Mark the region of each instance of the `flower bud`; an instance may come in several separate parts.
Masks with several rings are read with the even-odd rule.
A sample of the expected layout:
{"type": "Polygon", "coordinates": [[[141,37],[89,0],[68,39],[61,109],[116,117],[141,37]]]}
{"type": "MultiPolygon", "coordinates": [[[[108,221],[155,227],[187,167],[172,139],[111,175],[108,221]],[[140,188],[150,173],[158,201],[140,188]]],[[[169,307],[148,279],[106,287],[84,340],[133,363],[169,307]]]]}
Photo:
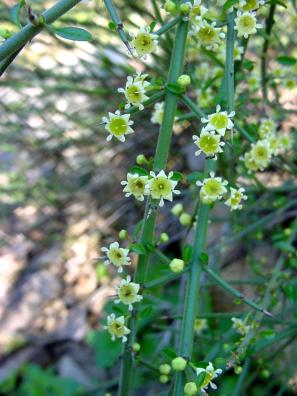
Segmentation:
{"type": "Polygon", "coordinates": [[[169,264],[169,268],[170,266],[171,271],[177,273],[183,271],[184,267],[184,261],[180,259],[174,258],[169,264]]]}
{"type": "Polygon", "coordinates": [[[139,154],[136,158],[136,163],[139,165],[143,165],[147,163],[147,159],[146,158],[143,154],[139,154]]]}
{"type": "Polygon", "coordinates": [[[191,225],[192,219],[190,215],[185,212],[183,212],[180,217],[179,219],[180,223],[184,226],[188,226],[191,225]]]}
{"type": "Polygon", "coordinates": [[[164,375],[168,375],[170,373],[171,369],[170,365],[168,364],[164,364],[160,365],[159,369],[160,373],[164,375]]]}
{"type": "Polygon", "coordinates": [[[173,12],[176,8],[176,4],[173,1],[167,0],[164,5],[164,7],[165,11],[169,13],[173,12]]]}
{"type": "Polygon", "coordinates": [[[184,392],[186,396],[193,396],[197,394],[198,393],[197,384],[196,386],[195,382],[189,382],[187,383],[186,383],[184,388],[184,392]]]}
{"type": "Polygon", "coordinates": [[[139,352],[141,348],[140,344],[138,343],[134,343],[132,346],[132,350],[135,352],[139,352]]]}
{"type": "Polygon", "coordinates": [[[169,237],[167,233],[161,233],[160,238],[160,243],[165,243],[169,241],[169,237]]]}
{"type": "Polygon", "coordinates": [[[190,13],[191,7],[191,3],[187,2],[180,5],[180,12],[185,15],[188,15],[190,13]]]}
{"type": "Polygon", "coordinates": [[[240,366],[235,366],[234,369],[235,374],[239,375],[242,371],[242,367],[240,366]]]}
{"type": "Polygon", "coordinates": [[[185,368],[187,364],[187,362],[184,358],[180,357],[176,357],[176,358],[172,360],[171,364],[173,369],[176,371],[183,371],[185,368]]]}
{"type": "Polygon", "coordinates": [[[161,383],[163,383],[164,384],[168,382],[169,378],[167,375],[161,375],[159,379],[161,383]]]}
{"type": "Polygon", "coordinates": [[[189,75],[183,74],[182,76],[181,74],[177,80],[177,84],[182,87],[183,87],[183,88],[187,86],[191,83],[191,79],[189,75]]]}
{"type": "Polygon", "coordinates": [[[127,230],[123,229],[119,232],[119,238],[122,240],[126,239],[128,237],[128,233],[127,230]]]}
{"type": "Polygon", "coordinates": [[[183,209],[183,205],[180,203],[178,203],[174,205],[171,210],[171,213],[175,215],[175,216],[179,216],[182,213],[183,209]]]}

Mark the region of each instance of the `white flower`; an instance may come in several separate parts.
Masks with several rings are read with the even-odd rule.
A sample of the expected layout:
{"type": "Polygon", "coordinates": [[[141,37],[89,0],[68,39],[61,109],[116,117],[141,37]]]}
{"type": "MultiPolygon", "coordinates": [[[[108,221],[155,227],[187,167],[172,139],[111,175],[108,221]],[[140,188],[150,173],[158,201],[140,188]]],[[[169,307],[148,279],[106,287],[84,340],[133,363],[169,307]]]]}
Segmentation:
{"type": "Polygon", "coordinates": [[[100,250],[106,254],[106,259],[104,262],[105,265],[109,265],[111,263],[117,267],[118,267],[118,272],[122,272],[123,270],[122,266],[126,266],[131,265],[130,258],[128,255],[129,251],[129,249],[125,249],[120,247],[118,242],[115,242],[110,244],[109,248],[103,246],[100,250]]]}
{"type": "Polygon", "coordinates": [[[148,177],[146,176],[141,176],[136,173],[134,174],[128,173],[127,176],[127,181],[123,181],[120,183],[126,187],[122,190],[126,193],[125,196],[128,197],[132,195],[138,200],[141,201],[144,201],[145,187],[148,181],[148,177]]]}
{"type": "Polygon", "coordinates": [[[118,299],[114,301],[117,304],[121,302],[124,304],[129,306],[129,307],[130,312],[133,308],[133,304],[138,302],[142,300],[143,298],[142,296],[138,294],[140,287],[140,285],[131,281],[131,277],[128,275],[126,279],[122,279],[120,284],[117,288],[118,299]]]}
{"type": "Polygon", "coordinates": [[[206,394],[206,390],[210,384],[211,389],[217,389],[217,386],[211,381],[213,380],[219,376],[222,372],[222,370],[221,369],[217,369],[215,370],[212,363],[210,361],[208,365],[206,368],[207,369],[201,368],[196,368],[196,372],[197,376],[201,373],[205,372],[205,377],[200,389],[203,394],[206,394]]]}
{"type": "Polygon", "coordinates": [[[230,190],[230,196],[226,202],[224,203],[231,208],[231,212],[233,210],[242,209],[242,206],[241,201],[247,199],[247,196],[244,194],[245,190],[245,189],[241,187],[242,188],[236,189],[231,187],[230,190]]]}
{"type": "Polygon", "coordinates": [[[246,325],[244,321],[241,319],[233,317],[231,319],[233,323],[232,327],[241,335],[246,335],[250,329],[250,326],[246,325]]]}
{"type": "Polygon", "coordinates": [[[141,27],[137,35],[131,34],[133,38],[132,43],[131,43],[134,50],[135,50],[139,57],[145,59],[147,54],[149,54],[153,52],[158,44],[158,35],[151,33],[150,26],[141,27]]]}
{"type": "Polygon", "coordinates": [[[194,324],[194,330],[199,334],[201,333],[208,328],[208,323],[206,319],[202,318],[196,318],[194,324]]]}
{"type": "Polygon", "coordinates": [[[121,115],[119,110],[118,110],[114,113],[109,112],[108,114],[109,118],[105,117],[102,118],[102,122],[105,124],[105,128],[110,134],[108,135],[106,140],[109,141],[111,140],[113,136],[122,142],[126,141],[125,140],[125,135],[127,135],[132,133],[135,131],[129,125],[133,125],[133,121],[129,120],[130,116],[129,114],[125,114],[121,115]]]}
{"type": "Polygon", "coordinates": [[[127,339],[126,335],[130,333],[130,331],[125,325],[125,320],[124,316],[116,317],[113,313],[107,316],[107,325],[103,327],[111,334],[111,337],[113,341],[117,338],[122,338],[123,343],[127,341],[127,339]]]}
{"type": "Polygon", "coordinates": [[[275,122],[272,119],[266,118],[263,119],[262,118],[260,123],[259,130],[259,136],[264,139],[268,136],[273,135],[276,131],[276,126],[275,122]]]}
{"type": "Polygon", "coordinates": [[[216,22],[212,22],[210,25],[204,18],[203,20],[201,16],[196,18],[197,23],[193,25],[190,34],[196,37],[199,43],[205,47],[210,50],[217,50],[221,44],[221,39],[225,38],[225,34],[223,33],[221,28],[216,28],[216,22]]]}
{"type": "Polygon", "coordinates": [[[156,103],[154,106],[154,110],[152,114],[151,121],[153,123],[159,124],[161,125],[163,120],[164,108],[164,102],[159,102],[161,103],[156,103]]]}
{"type": "Polygon", "coordinates": [[[148,76],[143,74],[143,77],[140,73],[133,77],[128,75],[125,89],[120,87],[117,91],[124,94],[128,102],[125,106],[125,110],[131,107],[131,105],[136,106],[141,110],[144,110],[143,102],[149,98],[145,94],[146,88],[151,84],[144,79],[148,76]]]}
{"type": "Polygon", "coordinates": [[[199,23],[200,19],[199,17],[204,17],[204,16],[208,11],[208,9],[202,5],[201,4],[201,0],[194,0],[194,1],[191,7],[190,16],[191,22],[195,23],[197,20],[197,18],[199,23]]]}
{"type": "Polygon", "coordinates": [[[199,150],[195,152],[196,157],[197,156],[202,152],[208,157],[214,156],[214,159],[218,159],[217,158],[216,154],[219,153],[223,152],[223,151],[221,147],[225,145],[225,143],[220,141],[221,139],[221,135],[218,135],[213,132],[215,131],[209,131],[205,129],[207,128],[203,128],[199,137],[195,135],[193,137],[194,143],[198,146],[199,150]]]}
{"type": "Polygon", "coordinates": [[[269,164],[271,159],[272,152],[268,141],[266,140],[260,140],[255,143],[253,143],[250,152],[251,158],[260,170],[262,170],[266,168],[269,164]]]}
{"type": "Polygon", "coordinates": [[[225,111],[220,112],[221,108],[219,104],[216,107],[216,113],[207,116],[207,118],[203,118],[200,120],[204,123],[208,123],[207,124],[205,128],[206,131],[217,131],[220,135],[224,136],[226,131],[226,129],[232,129],[234,125],[230,118],[235,116],[235,112],[233,111],[229,114],[225,111]]]}
{"type": "Polygon", "coordinates": [[[238,37],[241,37],[248,38],[249,35],[257,33],[257,29],[263,28],[261,24],[257,24],[256,16],[256,12],[243,12],[239,11],[237,12],[237,16],[235,19],[235,23],[236,25],[234,29],[238,31],[238,37]]]}
{"type": "Polygon", "coordinates": [[[219,177],[215,177],[215,176],[214,172],[210,172],[210,178],[207,178],[202,181],[204,182],[197,181],[196,184],[197,186],[201,186],[200,195],[202,202],[206,204],[210,204],[216,201],[216,200],[220,200],[222,197],[227,191],[226,187],[224,187],[228,184],[227,180],[223,181],[223,179],[219,177]]]}
{"type": "Polygon", "coordinates": [[[167,177],[163,169],[157,174],[153,173],[155,172],[150,172],[151,178],[148,182],[146,186],[147,194],[150,194],[152,198],[160,200],[159,205],[162,207],[164,204],[164,199],[172,201],[173,197],[173,193],[180,194],[180,190],[174,190],[178,182],[171,179],[173,175],[173,172],[170,172],[167,177]]]}

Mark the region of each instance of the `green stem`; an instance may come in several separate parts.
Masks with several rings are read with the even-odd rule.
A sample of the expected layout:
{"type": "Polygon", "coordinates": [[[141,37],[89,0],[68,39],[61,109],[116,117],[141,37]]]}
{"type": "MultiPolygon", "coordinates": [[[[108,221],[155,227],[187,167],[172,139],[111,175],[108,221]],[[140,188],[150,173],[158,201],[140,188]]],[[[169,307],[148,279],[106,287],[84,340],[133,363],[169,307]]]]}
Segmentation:
{"type": "MultiPolygon", "coordinates": [[[[172,132],[177,106],[178,96],[167,90],[165,97],[164,112],[163,122],[161,126],[157,144],[154,162],[154,170],[158,170],[165,169],[170,147],[172,132]]],[[[124,349],[123,359],[121,369],[120,381],[118,395],[121,396],[131,396],[131,386],[133,371],[133,359],[132,346],[136,339],[137,325],[137,317],[135,312],[128,323],[131,331],[127,342],[124,349]]],[[[168,77],[168,83],[175,83],[182,72],[184,63],[186,38],[188,30],[188,22],[180,20],[177,29],[168,77]]],[[[153,243],[154,231],[156,221],[157,211],[155,204],[148,198],[146,207],[141,238],[140,241],[144,245],[153,243]]],[[[135,282],[142,284],[145,282],[146,275],[150,254],[139,256],[138,262],[135,274],[135,282]]]]}
{"type": "Polygon", "coordinates": [[[118,15],[117,11],[112,2],[112,0],[104,0],[104,3],[110,16],[110,17],[117,27],[118,33],[121,39],[125,45],[132,56],[133,56],[133,52],[125,32],[123,29],[124,27],[122,22],[118,15]]]}
{"type": "Polygon", "coordinates": [[[203,270],[222,287],[228,292],[232,295],[252,308],[270,317],[273,316],[263,308],[246,297],[240,292],[232,287],[232,286],[219,275],[216,273],[211,269],[205,266],[204,265],[203,270]]]}
{"type": "Polygon", "coordinates": [[[16,52],[34,38],[45,26],[45,24],[50,24],[67,12],[72,8],[78,4],[82,0],[61,0],[52,7],[44,12],[42,16],[44,19],[44,23],[38,26],[34,26],[30,23],[29,23],[13,36],[6,40],[0,47],[0,62],[2,62],[5,58],[10,56],[16,52]]]}
{"type": "Polygon", "coordinates": [[[261,58],[261,78],[262,92],[263,98],[266,102],[268,101],[267,92],[267,84],[266,86],[267,80],[266,69],[267,65],[266,65],[268,46],[269,48],[270,35],[275,21],[274,20],[274,16],[276,8],[276,4],[272,4],[270,7],[268,16],[266,20],[266,26],[265,33],[266,33],[262,51],[261,58]]]}
{"type": "MultiPolygon", "coordinates": [[[[200,202],[198,210],[198,217],[193,246],[193,253],[191,261],[189,265],[190,267],[184,306],[184,313],[183,317],[180,342],[179,351],[179,355],[189,359],[191,358],[193,346],[194,328],[194,324],[196,317],[198,305],[198,295],[200,284],[200,277],[202,270],[202,264],[200,258],[200,256],[205,247],[210,206],[200,202]]],[[[173,395],[177,396],[183,394],[184,378],[183,373],[177,372],[176,377],[173,395]]],[[[205,166],[205,177],[207,177],[210,171],[215,170],[215,161],[208,159],[205,166]]]]}
{"type": "Polygon", "coordinates": [[[181,19],[180,15],[179,17],[178,15],[177,17],[173,19],[165,24],[158,30],[153,33],[159,35],[161,35],[173,28],[181,19]]]}
{"type": "Polygon", "coordinates": [[[248,373],[250,365],[250,359],[248,358],[247,357],[243,365],[242,371],[239,376],[234,390],[232,396],[240,396],[242,393],[242,389],[244,381],[248,373]]]}

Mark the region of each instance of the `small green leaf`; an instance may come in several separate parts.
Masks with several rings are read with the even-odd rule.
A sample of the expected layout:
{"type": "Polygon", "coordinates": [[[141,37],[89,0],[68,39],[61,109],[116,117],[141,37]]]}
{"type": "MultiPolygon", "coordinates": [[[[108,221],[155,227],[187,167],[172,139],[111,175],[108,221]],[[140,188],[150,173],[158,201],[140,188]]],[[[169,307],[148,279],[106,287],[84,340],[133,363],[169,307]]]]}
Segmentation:
{"type": "Polygon", "coordinates": [[[268,338],[269,339],[275,337],[275,331],[271,329],[266,329],[261,331],[260,331],[259,335],[264,338],[268,338]]]}
{"type": "Polygon", "coordinates": [[[223,11],[225,12],[234,5],[240,2],[238,1],[240,0],[228,0],[224,3],[223,7],[223,11]]]}
{"type": "Polygon", "coordinates": [[[164,355],[172,360],[173,359],[176,357],[177,357],[177,355],[175,351],[173,349],[169,348],[165,348],[160,352],[164,355]]]}
{"type": "Polygon", "coordinates": [[[108,25],[109,29],[113,31],[117,30],[117,26],[114,22],[110,21],[108,25]]]}
{"type": "Polygon", "coordinates": [[[155,250],[155,245],[151,243],[147,243],[145,246],[147,251],[150,252],[154,252],[155,250]]]}
{"type": "Polygon", "coordinates": [[[207,254],[208,253],[202,252],[200,255],[200,259],[202,263],[207,265],[208,263],[209,258],[207,254]]]}
{"type": "Polygon", "coordinates": [[[129,172],[133,174],[138,174],[140,176],[148,176],[148,174],[149,174],[147,170],[141,167],[135,165],[131,167],[129,172]]]}
{"type": "Polygon", "coordinates": [[[204,176],[203,172],[200,172],[196,171],[194,172],[193,172],[187,175],[187,181],[192,184],[192,183],[196,183],[196,181],[203,181],[204,177],[204,176]]]}
{"type": "Polygon", "coordinates": [[[157,23],[156,21],[152,21],[150,24],[150,32],[154,32],[153,31],[157,23]]]}
{"type": "Polygon", "coordinates": [[[177,171],[173,171],[173,175],[172,175],[171,179],[175,181],[182,181],[183,179],[183,175],[182,173],[177,171]]]}
{"type": "Polygon", "coordinates": [[[143,222],[143,220],[141,220],[135,225],[133,234],[134,238],[135,239],[136,239],[140,236],[139,235],[143,222]]]}
{"type": "Polygon", "coordinates": [[[274,243],[274,246],[284,252],[289,253],[293,253],[295,252],[295,248],[288,242],[283,240],[282,241],[278,241],[274,243]]]}
{"type": "Polygon", "coordinates": [[[74,27],[56,28],[51,26],[51,28],[54,32],[57,35],[65,39],[75,41],[91,41],[92,37],[91,33],[84,29],[80,28],[74,27]]]}
{"type": "Polygon", "coordinates": [[[146,255],[147,253],[146,249],[144,245],[140,243],[135,243],[131,245],[130,244],[129,250],[138,254],[139,255],[146,255]]]}
{"type": "Polygon", "coordinates": [[[185,262],[189,262],[191,260],[192,254],[192,250],[193,250],[191,245],[187,244],[184,247],[183,245],[182,252],[182,258],[185,262]]]}
{"type": "Polygon", "coordinates": [[[179,95],[183,93],[184,92],[184,88],[181,87],[177,84],[173,83],[169,83],[167,86],[168,91],[169,91],[174,94],[179,95]]]}
{"type": "Polygon", "coordinates": [[[280,64],[288,66],[292,66],[296,64],[297,60],[296,58],[288,56],[280,56],[276,58],[276,61],[280,64]]]}
{"type": "Polygon", "coordinates": [[[203,383],[205,379],[206,375],[206,371],[204,371],[200,373],[197,378],[196,383],[198,387],[202,387],[201,386],[203,383]]]}
{"type": "Polygon", "coordinates": [[[122,350],[122,343],[118,340],[112,342],[110,335],[107,331],[100,332],[96,331],[91,331],[87,337],[87,343],[92,346],[95,350],[96,360],[97,365],[102,368],[108,368],[112,366],[116,362],[120,355],[122,350]]]}
{"type": "Polygon", "coordinates": [[[10,10],[10,16],[11,20],[14,24],[20,28],[22,27],[20,21],[20,12],[22,8],[25,5],[20,2],[19,3],[13,6],[10,10]]]}

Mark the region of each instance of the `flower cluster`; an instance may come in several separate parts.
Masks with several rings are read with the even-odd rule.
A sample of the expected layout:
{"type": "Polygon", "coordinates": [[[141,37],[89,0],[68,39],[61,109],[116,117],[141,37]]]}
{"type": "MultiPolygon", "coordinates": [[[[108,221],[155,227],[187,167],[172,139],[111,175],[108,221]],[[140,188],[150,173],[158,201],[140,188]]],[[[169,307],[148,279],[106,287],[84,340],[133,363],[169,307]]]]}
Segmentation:
{"type": "Polygon", "coordinates": [[[245,323],[246,322],[241,319],[232,317],[231,319],[233,323],[232,327],[241,335],[244,336],[249,332],[250,328],[250,326],[245,323]]]}
{"type": "Polygon", "coordinates": [[[124,191],[127,196],[133,195],[137,200],[143,201],[145,195],[150,196],[154,199],[159,201],[159,205],[162,207],[164,204],[164,200],[173,201],[173,194],[180,194],[180,191],[175,189],[178,182],[173,179],[173,171],[166,175],[163,169],[158,173],[151,171],[149,176],[142,176],[136,173],[135,174],[127,173],[127,181],[122,181],[121,184],[125,186],[124,191]]]}
{"type": "Polygon", "coordinates": [[[282,151],[291,150],[293,143],[293,141],[290,135],[286,135],[282,134],[276,132],[276,126],[275,122],[271,119],[262,119],[258,131],[260,139],[251,145],[251,149],[247,152],[245,154],[243,158],[245,165],[249,172],[262,171],[270,165],[272,157],[278,155],[282,151]]]}

